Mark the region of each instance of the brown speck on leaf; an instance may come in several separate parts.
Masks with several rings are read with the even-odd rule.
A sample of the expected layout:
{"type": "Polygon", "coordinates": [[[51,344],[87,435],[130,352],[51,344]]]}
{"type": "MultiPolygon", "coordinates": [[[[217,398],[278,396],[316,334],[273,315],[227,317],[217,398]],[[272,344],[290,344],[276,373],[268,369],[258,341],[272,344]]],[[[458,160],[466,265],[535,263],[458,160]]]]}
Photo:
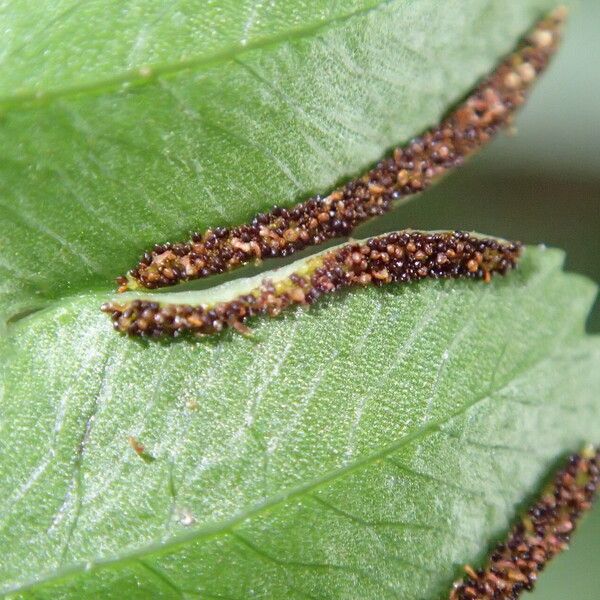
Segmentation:
{"type": "Polygon", "coordinates": [[[141,444],[137,438],[133,436],[129,436],[128,441],[130,445],[136,453],[136,454],[141,455],[145,453],[145,448],[143,444],[141,444]]]}
{"type": "Polygon", "coordinates": [[[147,452],[145,447],[135,436],[129,435],[128,440],[129,444],[136,454],[146,462],[151,462],[155,460],[154,457],[147,452]]]}

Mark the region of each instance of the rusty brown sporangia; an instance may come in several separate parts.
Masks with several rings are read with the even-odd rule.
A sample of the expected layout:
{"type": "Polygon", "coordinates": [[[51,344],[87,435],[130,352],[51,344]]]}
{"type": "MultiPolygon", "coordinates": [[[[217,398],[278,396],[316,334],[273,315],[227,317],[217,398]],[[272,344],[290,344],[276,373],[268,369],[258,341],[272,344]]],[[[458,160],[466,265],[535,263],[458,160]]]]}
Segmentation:
{"type": "MultiPolygon", "coordinates": [[[[280,208],[256,216],[251,223],[233,228],[218,228],[194,235],[188,243],[156,245],[127,276],[119,278],[119,291],[159,288],[231,270],[249,262],[265,258],[290,255],[304,247],[349,234],[357,225],[388,210],[395,199],[422,191],[439,177],[460,164],[510,122],[516,109],[524,103],[528,90],[547,65],[558,44],[565,11],[559,10],[539,22],[517,49],[457,108],[438,126],[400,148],[363,177],[350,182],[325,198],[315,197],[290,209],[280,208]]],[[[163,303],[158,299],[114,300],[103,305],[102,309],[111,315],[116,330],[132,335],[150,336],[217,333],[230,326],[242,332],[246,331],[245,320],[256,315],[276,316],[288,306],[296,304],[310,305],[322,295],[350,286],[412,281],[427,278],[473,278],[488,281],[494,273],[504,274],[516,265],[520,252],[519,244],[457,232],[417,232],[408,230],[337,248],[308,262],[309,267],[274,284],[268,280],[234,299],[212,305],[195,306],[163,303]]]]}
{"type": "Polygon", "coordinates": [[[424,190],[440,177],[463,163],[465,159],[490,141],[499,130],[510,124],[516,110],[523,105],[532,85],[544,70],[558,45],[565,11],[556,11],[539,23],[514,52],[509,56],[454,110],[440,124],[403,147],[394,150],[391,157],[381,161],[375,168],[325,197],[316,196],[291,208],[276,208],[269,212],[257,215],[250,223],[231,228],[220,227],[196,234],[187,242],[155,245],[127,275],[118,279],[120,291],[158,288],[229,271],[247,263],[267,258],[288,256],[304,248],[330,239],[347,236],[358,225],[389,210],[396,199],[412,195],[424,190]]]}
{"type": "Polygon", "coordinates": [[[470,566],[465,567],[466,577],[455,584],[449,596],[450,600],[515,600],[524,591],[529,591],[533,588],[538,576],[549,560],[567,548],[572,534],[582,514],[590,509],[600,482],[600,450],[588,449],[569,458],[565,467],[556,474],[553,482],[511,531],[505,541],[497,545],[484,568],[476,570],[470,566]]]}

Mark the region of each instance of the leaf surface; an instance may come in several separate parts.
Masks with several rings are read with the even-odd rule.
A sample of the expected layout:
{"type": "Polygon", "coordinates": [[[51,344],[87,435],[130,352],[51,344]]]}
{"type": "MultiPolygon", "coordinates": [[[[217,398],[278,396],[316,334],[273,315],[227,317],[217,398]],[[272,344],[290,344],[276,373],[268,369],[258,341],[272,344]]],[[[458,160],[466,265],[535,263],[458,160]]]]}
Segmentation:
{"type": "Polygon", "coordinates": [[[437,597],[451,582],[460,564],[481,555],[483,543],[500,534],[562,453],[600,435],[597,400],[599,340],[583,336],[583,323],[595,290],[584,278],[562,273],[560,252],[529,248],[520,271],[487,285],[470,282],[433,281],[357,291],[325,300],[312,309],[254,322],[254,339],[232,334],[193,342],[145,343],[115,335],[97,307],[106,294],[92,293],[74,297],[14,324],[2,350],[5,375],[0,437],[2,441],[0,535],[3,552],[0,575],[4,591],[30,590],[39,598],[69,597],[84,589],[94,596],[141,598],[158,589],[166,598],[201,592],[205,597],[246,597],[251,591],[264,597],[437,597]],[[127,443],[132,435],[154,460],[144,462],[127,443]]]}

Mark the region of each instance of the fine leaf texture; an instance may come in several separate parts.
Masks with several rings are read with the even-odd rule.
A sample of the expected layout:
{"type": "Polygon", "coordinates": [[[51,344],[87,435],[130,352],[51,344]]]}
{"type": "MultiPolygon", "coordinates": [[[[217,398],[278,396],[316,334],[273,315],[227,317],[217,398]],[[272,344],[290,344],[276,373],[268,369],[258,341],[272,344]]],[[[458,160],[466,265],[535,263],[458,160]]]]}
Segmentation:
{"type": "Polygon", "coordinates": [[[252,322],[253,338],[230,333],[210,339],[151,343],[117,336],[98,306],[111,297],[115,279],[153,242],[187,237],[189,230],[238,223],[275,204],[288,205],[365,169],[388,149],[437,122],[554,2],[550,0],[455,0],[319,2],[129,2],[120,9],[99,2],[47,1],[0,5],[0,549],[0,594],[28,598],[289,598],[436,598],[444,595],[463,564],[482,558],[488,543],[500,535],[563,454],[600,438],[598,340],[583,336],[583,324],[595,291],[589,281],[562,273],[560,252],[529,248],[519,271],[489,285],[458,281],[359,290],[325,299],[313,308],[252,322]]]}
{"type": "Polygon", "coordinates": [[[419,0],[357,0],[353,2],[259,2],[251,0],[210,3],[191,0],[166,3],[137,0],[108,8],[104,3],[46,0],[20,6],[14,3],[1,7],[0,66],[0,296],[2,309],[8,316],[45,304],[46,300],[108,285],[153,243],[186,237],[190,229],[238,223],[273,205],[289,205],[314,192],[325,193],[339,180],[363,171],[389,148],[431,126],[510,50],[533,23],[554,5],[554,0],[419,0]]]}
{"type": "Polygon", "coordinates": [[[598,401],[600,344],[583,333],[583,323],[596,289],[582,277],[561,273],[561,252],[528,248],[520,270],[490,283],[435,281],[362,290],[326,299],[313,308],[253,322],[253,339],[230,333],[216,338],[146,343],[116,335],[97,307],[107,294],[91,293],[74,297],[15,323],[1,353],[6,372],[1,420],[1,591],[29,591],[36,598],[76,597],[81,593],[112,598],[185,597],[200,593],[202,597],[436,598],[448,588],[462,563],[480,558],[487,543],[506,529],[524,499],[534,494],[560,455],[600,436],[598,401]],[[146,461],[127,442],[130,435],[145,445],[146,461]]]}

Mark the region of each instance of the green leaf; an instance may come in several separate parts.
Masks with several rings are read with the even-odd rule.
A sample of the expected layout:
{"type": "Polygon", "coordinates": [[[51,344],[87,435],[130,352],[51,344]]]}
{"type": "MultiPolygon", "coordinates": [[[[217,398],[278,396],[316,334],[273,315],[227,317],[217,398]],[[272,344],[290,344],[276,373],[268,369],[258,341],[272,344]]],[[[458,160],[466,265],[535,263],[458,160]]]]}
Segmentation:
{"type": "Polygon", "coordinates": [[[554,0],[508,0],[503,2],[374,0],[258,3],[254,1],[209,3],[187,0],[167,3],[136,0],[121,7],[82,2],[49,0],[4,8],[0,72],[0,262],[2,311],[9,316],[44,304],[65,294],[107,287],[153,242],[186,237],[190,229],[242,222],[259,210],[293,203],[313,192],[327,192],[335,182],[365,169],[388,149],[439,121],[442,114],[488,72],[544,12],[554,5],[554,0]]]}
{"type": "Polygon", "coordinates": [[[464,562],[481,559],[488,543],[503,532],[561,455],[599,437],[600,343],[583,335],[583,322],[595,292],[589,281],[562,273],[560,252],[528,249],[521,271],[487,286],[470,282],[435,282],[362,290],[326,299],[312,309],[254,322],[253,340],[230,333],[208,340],[149,343],[116,336],[98,306],[111,295],[115,280],[152,242],[185,237],[190,229],[241,222],[259,210],[292,203],[365,169],[388,149],[433,124],[477,82],[553,2],[549,0],[291,2],[257,3],[151,2],[136,0],[121,5],[48,0],[1,8],[3,37],[0,41],[0,332],[0,595],[32,598],[287,597],[432,598],[445,594],[464,562]]]}
{"type": "Polygon", "coordinates": [[[200,592],[202,597],[288,597],[433,598],[447,590],[462,563],[481,557],[484,545],[507,528],[524,499],[534,492],[561,454],[600,437],[598,339],[583,336],[583,322],[596,290],[580,276],[561,274],[561,252],[528,248],[520,271],[489,283],[438,281],[366,289],[326,299],[310,310],[254,322],[254,340],[235,334],[192,342],[146,343],[116,335],[97,307],[107,294],[91,293],[73,297],[13,324],[1,356],[6,368],[2,409],[0,576],[3,591],[28,591],[38,598],[75,597],[82,593],[113,598],[176,597],[200,592]],[[143,461],[128,444],[133,435],[154,460],[143,461]]]}

